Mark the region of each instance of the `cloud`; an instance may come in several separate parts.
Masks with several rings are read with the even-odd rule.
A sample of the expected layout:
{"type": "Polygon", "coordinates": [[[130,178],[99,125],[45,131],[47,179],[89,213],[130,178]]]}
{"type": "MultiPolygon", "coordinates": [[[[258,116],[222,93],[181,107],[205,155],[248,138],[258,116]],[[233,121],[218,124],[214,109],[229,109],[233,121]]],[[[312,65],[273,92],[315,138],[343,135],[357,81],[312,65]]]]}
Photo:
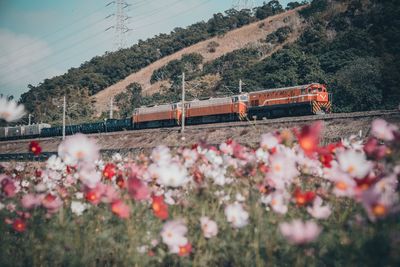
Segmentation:
{"type": "MultiPolygon", "coordinates": [[[[23,34],[17,34],[5,29],[0,29],[0,92],[8,94],[12,93],[17,88],[26,87],[27,84],[32,83],[36,83],[45,78],[57,72],[53,69],[49,69],[41,71],[36,67],[35,63],[44,59],[51,53],[51,50],[47,43],[39,39],[23,34]]],[[[15,92],[14,95],[19,95],[21,92],[15,92]]]]}

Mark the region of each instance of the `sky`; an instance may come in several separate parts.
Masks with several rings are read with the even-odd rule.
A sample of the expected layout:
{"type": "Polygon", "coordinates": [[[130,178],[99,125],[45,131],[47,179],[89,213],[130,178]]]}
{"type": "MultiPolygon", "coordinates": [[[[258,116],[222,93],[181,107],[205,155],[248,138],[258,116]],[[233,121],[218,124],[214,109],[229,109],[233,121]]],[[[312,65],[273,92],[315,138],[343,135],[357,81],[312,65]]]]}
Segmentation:
{"type": "MultiPolygon", "coordinates": [[[[37,85],[45,79],[63,74],[72,67],[78,67],[95,56],[102,55],[106,52],[117,51],[118,45],[115,30],[116,20],[117,0],[0,0],[0,94],[7,95],[19,99],[20,95],[28,90],[28,84],[37,85]]],[[[168,33],[177,27],[185,27],[194,23],[211,18],[214,13],[222,12],[231,8],[239,0],[124,0],[129,6],[123,9],[127,18],[125,24],[130,30],[125,34],[125,48],[134,45],[139,39],[144,40],[160,33],[168,33]]],[[[251,5],[260,6],[266,0],[242,1],[247,2],[251,5]]],[[[284,6],[290,1],[283,0],[279,2],[284,6]]]]}

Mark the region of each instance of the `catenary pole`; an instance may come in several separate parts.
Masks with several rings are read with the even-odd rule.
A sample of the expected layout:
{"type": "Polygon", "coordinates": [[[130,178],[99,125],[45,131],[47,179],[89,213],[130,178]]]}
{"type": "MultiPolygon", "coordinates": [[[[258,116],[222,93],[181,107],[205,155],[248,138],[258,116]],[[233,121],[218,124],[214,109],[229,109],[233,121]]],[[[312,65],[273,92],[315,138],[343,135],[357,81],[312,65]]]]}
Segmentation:
{"type": "Polygon", "coordinates": [[[63,141],[65,138],[65,132],[66,116],[66,97],[64,94],[63,103],[63,121],[62,136],[63,141]]]}
{"type": "Polygon", "coordinates": [[[182,114],[181,129],[181,133],[184,133],[185,123],[185,74],[183,71],[182,76],[182,114]]]}

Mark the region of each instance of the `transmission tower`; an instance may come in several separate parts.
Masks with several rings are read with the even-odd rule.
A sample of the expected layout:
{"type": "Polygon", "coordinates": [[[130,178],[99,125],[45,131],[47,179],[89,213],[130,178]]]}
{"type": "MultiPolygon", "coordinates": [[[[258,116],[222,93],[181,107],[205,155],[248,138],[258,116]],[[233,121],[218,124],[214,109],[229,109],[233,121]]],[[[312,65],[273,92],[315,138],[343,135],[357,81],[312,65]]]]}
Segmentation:
{"type": "Polygon", "coordinates": [[[237,10],[248,9],[252,10],[256,5],[254,0],[233,0],[233,4],[232,7],[237,10]]]}
{"type": "Polygon", "coordinates": [[[118,50],[123,48],[126,47],[126,43],[127,41],[126,37],[127,33],[132,29],[129,29],[127,25],[127,21],[130,17],[126,15],[126,8],[130,6],[125,0],[117,0],[112,2],[115,3],[116,7],[115,18],[115,24],[113,27],[115,31],[115,46],[118,50]]]}

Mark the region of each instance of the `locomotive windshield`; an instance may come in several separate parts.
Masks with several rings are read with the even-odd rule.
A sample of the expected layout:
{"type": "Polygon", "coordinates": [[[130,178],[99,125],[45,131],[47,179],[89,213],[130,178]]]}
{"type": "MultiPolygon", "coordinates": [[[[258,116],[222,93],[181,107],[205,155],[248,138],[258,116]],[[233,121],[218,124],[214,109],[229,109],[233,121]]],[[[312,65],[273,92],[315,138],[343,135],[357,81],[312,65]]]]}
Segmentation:
{"type": "Polygon", "coordinates": [[[248,96],[247,95],[244,95],[240,96],[240,101],[248,101],[248,96]]]}

